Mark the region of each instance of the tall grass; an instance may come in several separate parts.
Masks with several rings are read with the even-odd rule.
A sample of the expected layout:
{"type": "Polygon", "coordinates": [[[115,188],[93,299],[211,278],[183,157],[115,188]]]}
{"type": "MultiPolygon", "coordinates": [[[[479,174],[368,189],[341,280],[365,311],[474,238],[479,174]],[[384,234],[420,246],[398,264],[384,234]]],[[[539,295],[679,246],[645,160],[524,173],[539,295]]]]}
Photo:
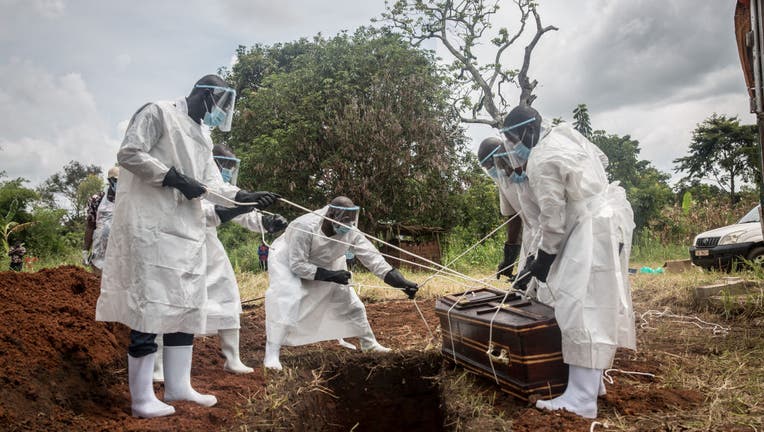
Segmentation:
{"type": "Polygon", "coordinates": [[[469,232],[463,227],[456,227],[446,238],[445,252],[441,263],[445,265],[455,260],[449,267],[461,272],[494,270],[503,258],[503,250],[504,240],[503,235],[505,231],[501,231],[477,246],[463,256],[457,259],[461,255],[467,250],[476,244],[481,238],[469,232]]]}
{"type": "Polygon", "coordinates": [[[651,230],[647,229],[637,235],[632,245],[630,262],[653,267],[661,266],[669,260],[689,259],[689,249],[690,244],[672,243],[663,243],[659,236],[655,235],[651,230]]]}

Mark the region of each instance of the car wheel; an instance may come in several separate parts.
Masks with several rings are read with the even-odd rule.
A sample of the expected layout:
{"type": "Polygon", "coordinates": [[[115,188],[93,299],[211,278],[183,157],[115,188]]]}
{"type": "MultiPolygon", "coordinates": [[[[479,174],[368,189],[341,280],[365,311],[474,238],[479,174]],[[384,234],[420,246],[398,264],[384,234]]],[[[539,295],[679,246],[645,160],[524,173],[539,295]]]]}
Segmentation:
{"type": "Polygon", "coordinates": [[[755,266],[764,267],[764,247],[755,247],[747,255],[746,259],[752,262],[755,266]]]}

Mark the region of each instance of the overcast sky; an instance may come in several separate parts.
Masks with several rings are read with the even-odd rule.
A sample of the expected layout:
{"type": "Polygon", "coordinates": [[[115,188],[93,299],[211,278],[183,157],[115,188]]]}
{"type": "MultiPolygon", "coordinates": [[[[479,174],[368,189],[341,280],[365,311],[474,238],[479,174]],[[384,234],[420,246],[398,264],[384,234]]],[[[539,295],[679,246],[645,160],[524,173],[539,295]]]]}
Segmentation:
{"type": "MultiPolygon", "coordinates": [[[[114,163],[127,120],[137,108],[147,101],[175,98],[186,95],[197,78],[230,64],[237,46],[286,42],[321,33],[326,36],[368,24],[384,10],[384,0],[220,0],[142,0],[120,1],[90,0],[0,0],[0,168],[9,178],[26,177],[34,187],[73,159],[107,168],[114,163]]],[[[734,0],[539,0],[543,23],[560,29],[545,35],[534,52],[530,75],[539,81],[535,106],[545,118],[561,117],[570,120],[576,104],[587,103],[594,127],[639,140],[643,158],[651,161],[658,169],[673,174],[672,160],[685,155],[695,126],[713,113],[739,116],[743,123],[753,124],[735,44],[733,26],[734,0]]],[[[470,127],[474,150],[482,138],[492,133],[489,128],[470,127]]],[[[512,3],[508,0],[501,17],[514,26],[509,15],[512,3]]]]}

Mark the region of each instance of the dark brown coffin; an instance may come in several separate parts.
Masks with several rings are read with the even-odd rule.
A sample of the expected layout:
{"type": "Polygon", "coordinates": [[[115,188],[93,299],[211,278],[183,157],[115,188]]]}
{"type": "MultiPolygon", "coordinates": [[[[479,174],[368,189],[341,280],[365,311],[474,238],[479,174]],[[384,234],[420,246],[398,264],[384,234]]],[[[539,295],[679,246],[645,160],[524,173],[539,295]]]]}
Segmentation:
{"type": "Polygon", "coordinates": [[[493,380],[497,379],[502,390],[525,401],[533,394],[545,399],[555,397],[564,391],[567,381],[567,366],[562,360],[560,331],[555,319],[553,309],[541,303],[524,299],[516,294],[510,294],[503,303],[504,291],[487,288],[482,288],[439,298],[436,303],[436,313],[439,317],[443,336],[442,347],[443,355],[475,373],[488,377],[493,380]],[[491,357],[488,353],[489,340],[492,341],[491,357]],[[500,304],[502,309],[495,313],[500,304]]]}

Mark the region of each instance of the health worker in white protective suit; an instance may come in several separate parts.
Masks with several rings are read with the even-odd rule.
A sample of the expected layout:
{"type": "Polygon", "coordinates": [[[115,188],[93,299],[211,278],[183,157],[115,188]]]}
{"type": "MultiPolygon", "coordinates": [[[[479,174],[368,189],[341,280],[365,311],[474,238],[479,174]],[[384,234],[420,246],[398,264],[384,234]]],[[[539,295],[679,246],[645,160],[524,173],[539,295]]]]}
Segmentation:
{"type": "Polygon", "coordinates": [[[207,313],[205,218],[201,198],[214,199],[213,192],[240,202],[254,203],[256,208],[266,208],[279,197],[269,192],[247,192],[223,182],[212,156],[212,142],[203,135],[201,123],[228,132],[234,110],[235,92],[218,75],[207,75],[198,81],[188,97],[173,101],[164,101],[146,104],[133,115],[118,153],[121,171],[96,313],[96,320],[123,323],[131,329],[128,351],[128,376],[133,416],[146,418],[171,415],[175,408],[157,399],[152,386],[152,375],[157,347],[154,341],[157,333],[163,333],[164,345],[165,401],[189,400],[207,407],[217,403],[215,396],[199,394],[191,387],[190,376],[194,333],[206,333],[207,313]]]}
{"type": "Polygon", "coordinates": [[[280,370],[279,350],[283,346],[297,346],[326,340],[359,337],[361,350],[383,352],[391,351],[378,343],[367,320],[365,307],[353,289],[348,284],[352,275],[346,268],[345,252],[352,247],[356,258],[360,263],[390,286],[403,290],[412,299],[418,288],[417,284],[404,278],[399,271],[386,262],[381,254],[357,227],[359,209],[349,198],[341,196],[332,200],[329,205],[315,212],[306,214],[292,221],[282,235],[273,242],[269,258],[269,276],[270,284],[265,298],[267,339],[264,367],[280,370]]]}
{"type": "Polygon", "coordinates": [[[617,347],[636,349],[634,315],[628,278],[628,262],[634,224],[632,211],[624,190],[616,183],[609,183],[602,161],[601,151],[570,125],[563,123],[551,129],[541,140],[541,117],[535,109],[523,104],[510,112],[505,119],[503,131],[511,158],[518,161],[513,168],[526,176],[530,193],[520,206],[538,209],[539,242],[536,257],[528,260],[517,278],[516,288],[523,289],[531,277],[546,283],[554,302],[555,316],[561,331],[563,360],[570,367],[567,389],[560,397],[536,403],[537,408],[552,410],[566,409],[587,418],[595,418],[597,414],[597,397],[602,385],[602,371],[612,366],[617,347]]]}
{"type": "Polygon", "coordinates": [[[525,251],[524,256],[529,252],[531,232],[527,226],[526,218],[522,215],[519,198],[519,188],[524,185],[512,181],[508,175],[498,168],[497,161],[506,156],[506,152],[504,148],[504,141],[498,137],[488,137],[481,142],[478,151],[478,158],[481,166],[487,175],[493,179],[499,191],[499,198],[501,215],[511,219],[506,225],[506,239],[503,249],[503,260],[498,264],[496,276],[498,280],[502,274],[513,281],[515,275],[513,271],[516,262],[518,262],[518,268],[522,268],[524,257],[517,261],[521,254],[521,250],[525,251]]]}
{"type": "Polygon", "coordinates": [[[101,274],[103,268],[110,230],[111,228],[115,197],[119,173],[119,166],[112,166],[107,173],[107,186],[105,192],[92,196],[88,204],[85,241],[83,249],[83,264],[90,265],[94,273],[101,274]]]}
{"type": "MultiPolygon", "coordinates": [[[[242,312],[239,289],[233,268],[226,252],[217,234],[217,226],[230,221],[257,233],[266,232],[273,234],[286,228],[288,222],[283,216],[276,214],[264,214],[252,211],[254,206],[242,206],[229,208],[202,201],[206,222],[207,274],[207,318],[206,335],[219,335],[221,350],[225,358],[223,367],[225,371],[240,374],[252,373],[254,369],[241,362],[239,345],[240,335],[240,316],[242,312]]],[[[216,144],[213,148],[213,157],[225,183],[236,185],[238,176],[240,161],[226,145],[216,144]]],[[[153,382],[164,382],[164,375],[162,365],[162,349],[161,338],[157,338],[158,348],[153,377],[153,382]]]]}

